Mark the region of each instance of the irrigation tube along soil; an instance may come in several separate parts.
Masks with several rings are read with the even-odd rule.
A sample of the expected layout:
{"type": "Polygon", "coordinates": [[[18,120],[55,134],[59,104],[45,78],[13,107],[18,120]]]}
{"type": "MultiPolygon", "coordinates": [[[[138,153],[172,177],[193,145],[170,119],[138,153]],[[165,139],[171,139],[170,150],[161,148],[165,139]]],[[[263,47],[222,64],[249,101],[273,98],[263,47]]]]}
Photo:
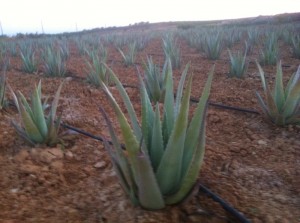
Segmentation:
{"type": "MultiPolygon", "coordinates": [[[[250,223],[250,221],[242,214],[224,200],[213,192],[203,185],[199,183],[198,185],[199,187],[199,191],[202,191],[215,201],[219,203],[223,208],[226,211],[232,215],[235,219],[239,220],[239,222],[244,223],[250,223]]],[[[112,142],[109,140],[103,138],[105,137],[97,136],[96,136],[85,131],[74,127],[63,123],[61,121],[61,126],[86,136],[102,142],[105,140],[106,141],[110,144],[112,145],[112,142]]],[[[125,145],[121,144],[122,149],[126,149],[125,145]]]]}
{"type": "Polygon", "coordinates": [[[215,201],[219,203],[223,208],[225,210],[228,212],[238,220],[242,223],[250,223],[250,220],[249,220],[242,214],[235,209],[229,204],[217,195],[213,193],[213,192],[203,185],[199,183],[199,191],[201,191],[208,195],[211,198],[215,201]]]}

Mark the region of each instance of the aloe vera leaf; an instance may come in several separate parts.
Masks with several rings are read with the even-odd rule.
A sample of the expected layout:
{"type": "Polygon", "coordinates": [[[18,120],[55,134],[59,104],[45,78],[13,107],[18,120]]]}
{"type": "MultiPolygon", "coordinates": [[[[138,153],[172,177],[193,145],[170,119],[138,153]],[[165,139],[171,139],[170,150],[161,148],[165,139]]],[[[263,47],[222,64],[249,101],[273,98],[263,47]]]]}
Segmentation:
{"type": "Polygon", "coordinates": [[[118,50],[120,53],[123,59],[126,61],[127,58],[123,51],[119,48],[118,49],[118,50]]]}
{"type": "Polygon", "coordinates": [[[34,119],[34,114],[29,104],[23,94],[19,91],[16,93],[18,94],[18,98],[19,104],[22,104],[30,116],[33,121],[34,119]]]}
{"type": "Polygon", "coordinates": [[[277,66],[277,69],[275,82],[274,95],[274,99],[277,106],[278,111],[281,112],[284,105],[285,100],[285,96],[283,84],[282,77],[282,71],[281,62],[279,62],[277,66]]]}
{"type": "Polygon", "coordinates": [[[63,81],[59,86],[58,90],[57,90],[53,100],[52,103],[50,113],[49,115],[54,119],[52,120],[55,120],[57,108],[58,106],[58,102],[59,102],[61,90],[64,83],[63,81]]]}
{"type": "Polygon", "coordinates": [[[272,94],[271,93],[271,92],[268,87],[267,85],[266,87],[265,95],[266,97],[266,105],[267,105],[270,116],[274,118],[275,117],[279,114],[279,111],[275,101],[272,94]]]}
{"type": "Polygon", "coordinates": [[[136,205],[138,204],[137,191],[137,190],[129,164],[126,156],[124,152],[121,147],[121,146],[113,129],[112,124],[108,118],[104,110],[100,106],[100,111],[106,122],[111,136],[113,145],[115,149],[113,150],[112,151],[110,144],[109,146],[106,140],[104,140],[104,142],[105,148],[110,156],[111,159],[114,166],[114,168],[118,176],[121,183],[121,185],[124,190],[129,196],[132,202],[136,205]]]}
{"type": "Polygon", "coordinates": [[[26,135],[33,141],[36,143],[43,143],[44,139],[44,137],[40,134],[39,130],[35,124],[28,111],[27,112],[23,104],[21,102],[20,107],[20,112],[26,135]]]}
{"type": "MultiPolygon", "coordinates": [[[[100,107],[100,111],[105,120],[107,124],[112,141],[113,145],[115,149],[114,151],[110,149],[108,151],[111,157],[115,157],[116,158],[115,162],[116,161],[119,167],[119,171],[121,171],[124,178],[124,182],[128,185],[128,190],[131,191],[135,191],[136,189],[135,190],[136,185],[135,185],[131,170],[126,156],[124,152],[125,152],[121,147],[114,130],[113,129],[111,121],[110,121],[105,112],[103,108],[100,107]]],[[[110,146],[105,148],[110,148],[110,146]]],[[[131,193],[132,192],[128,193],[131,194],[131,193]]]]}
{"type": "Polygon", "coordinates": [[[287,96],[283,109],[283,116],[287,118],[291,116],[296,112],[299,107],[300,101],[300,78],[299,80],[290,91],[290,92],[287,96]]]}
{"type": "Polygon", "coordinates": [[[20,110],[19,101],[16,95],[12,89],[10,85],[8,85],[8,87],[12,95],[13,99],[14,102],[16,107],[17,107],[18,112],[20,113],[20,110]]]}
{"type": "Polygon", "coordinates": [[[117,117],[121,130],[121,131],[128,155],[128,160],[130,164],[133,174],[135,183],[137,184],[137,176],[139,169],[138,171],[137,162],[137,156],[140,151],[140,147],[136,136],[130,126],[124,114],[121,110],[118,104],[113,96],[106,86],[103,82],[101,82],[102,88],[103,89],[112,105],[117,117]]]}
{"type": "MultiPolygon", "coordinates": [[[[132,104],[128,95],[123,87],[121,82],[119,80],[115,74],[106,64],[102,62],[105,67],[106,67],[108,71],[111,75],[112,80],[115,82],[116,86],[120,93],[129,115],[131,123],[133,127],[134,134],[137,136],[138,140],[140,140],[142,136],[141,128],[138,121],[137,117],[132,104]]],[[[103,87],[103,82],[102,85],[103,87]]]]}
{"type": "MultiPolygon", "coordinates": [[[[198,139],[195,152],[193,155],[192,159],[191,159],[187,170],[181,181],[179,186],[179,190],[175,193],[171,195],[166,197],[165,200],[166,204],[174,204],[179,202],[184,199],[191,190],[197,180],[199,173],[200,168],[203,161],[205,150],[205,121],[202,121],[200,129],[198,139]]],[[[203,116],[202,118],[204,119],[206,111],[207,105],[205,105],[205,108],[203,112],[203,116]]]]}
{"type": "Polygon", "coordinates": [[[180,175],[182,166],[182,161],[184,149],[184,143],[186,134],[188,118],[189,102],[191,89],[192,79],[192,74],[189,78],[187,86],[182,100],[182,104],[177,118],[175,121],[174,128],[172,131],[167,145],[163,156],[157,170],[156,175],[159,185],[163,194],[165,195],[173,192],[174,188],[178,183],[180,179],[180,175]]]}
{"type": "Polygon", "coordinates": [[[264,73],[263,69],[261,67],[257,61],[256,62],[257,66],[259,70],[259,72],[261,79],[262,84],[264,92],[266,92],[267,87],[264,73]]]}
{"type": "Polygon", "coordinates": [[[214,72],[214,66],[213,66],[209,73],[208,80],[207,80],[201,97],[198,104],[194,115],[188,127],[185,143],[184,148],[183,164],[182,171],[182,175],[185,175],[196,149],[197,149],[196,145],[198,144],[199,138],[199,137],[203,137],[200,134],[201,127],[205,120],[205,114],[206,106],[210,93],[211,86],[214,72]]]}
{"type": "MultiPolygon", "coordinates": [[[[143,150],[148,152],[148,148],[149,150],[151,147],[152,135],[152,131],[151,131],[153,127],[154,112],[147,92],[143,81],[142,80],[141,76],[139,74],[139,77],[141,85],[140,91],[141,91],[142,111],[142,132],[144,139],[146,148],[143,150]]],[[[141,147],[144,148],[144,147],[145,146],[141,147]]]]}
{"type": "Polygon", "coordinates": [[[185,68],[181,76],[177,90],[175,104],[175,119],[177,116],[180,108],[181,102],[183,89],[185,80],[190,64],[191,63],[188,63],[185,68]]]}
{"type": "Polygon", "coordinates": [[[167,63],[166,78],[166,88],[165,93],[164,108],[163,125],[164,133],[163,131],[164,136],[164,140],[166,144],[167,143],[172,131],[174,123],[174,101],[173,82],[172,67],[170,59],[169,58],[167,63]]]}
{"type": "Polygon", "coordinates": [[[162,196],[156,181],[150,161],[147,155],[141,151],[138,141],[126,118],[112,95],[104,84],[102,84],[102,88],[103,88],[112,104],[120,125],[121,130],[128,154],[128,159],[133,173],[134,179],[138,189],[138,198],[142,206],[146,208],[153,209],[159,209],[163,207],[161,204],[162,196]]]}
{"type": "MultiPolygon", "coordinates": [[[[288,82],[288,83],[285,90],[285,93],[286,99],[287,97],[290,93],[290,92],[294,87],[300,80],[300,67],[299,65],[297,72],[292,75],[292,76],[288,82]]],[[[300,99],[300,94],[299,97],[300,99]]]]}
{"type": "Polygon", "coordinates": [[[139,201],[142,207],[155,210],[156,209],[161,209],[165,207],[165,205],[163,197],[159,187],[157,183],[156,178],[154,173],[149,158],[148,160],[148,156],[141,151],[141,152],[136,158],[138,171],[137,169],[137,175],[138,195],[139,201]]]}
{"type": "Polygon", "coordinates": [[[36,89],[34,89],[34,91],[32,95],[32,105],[33,119],[35,124],[39,130],[40,133],[45,139],[48,133],[48,130],[46,122],[44,115],[44,111],[42,106],[41,97],[41,81],[39,81],[39,83],[36,89]]]}
{"type": "Polygon", "coordinates": [[[271,119],[273,118],[270,116],[270,112],[268,107],[266,105],[260,94],[257,92],[256,91],[256,95],[258,99],[258,101],[262,109],[265,114],[266,115],[271,119]]]}
{"type": "Polygon", "coordinates": [[[35,145],[35,142],[30,139],[22,127],[21,127],[14,121],[12,121],[12,124],[13,126],[16,130],[18,134],[26,140],[32,145],[35,145]]]}
{"type": "Polygon", "coordinates": [[[158,167],[164,152],[164,146],[162,132],[162,126],[160,118],[159,104],[157,102],[156,106],[154,122],[152,130],[152,140],[151,144],[150,155],[152,163],[152,165],[154,169],[154,171],[156,171],[158,167]]]}
{"type": "Polygon", "coordinates": [[[47,122],[48,132],[47,139],[47,143],[50,144],[55,144],[57,141],[58,137],[58,133],[60,125],[60,121],[61,117],[60,116],[57,120],[56,115],[57,109],[60,96],[60,93],[64,82],[62,82],[59,87],[56,93],[52,102],[51,109],[46,122],[47,122]]]}

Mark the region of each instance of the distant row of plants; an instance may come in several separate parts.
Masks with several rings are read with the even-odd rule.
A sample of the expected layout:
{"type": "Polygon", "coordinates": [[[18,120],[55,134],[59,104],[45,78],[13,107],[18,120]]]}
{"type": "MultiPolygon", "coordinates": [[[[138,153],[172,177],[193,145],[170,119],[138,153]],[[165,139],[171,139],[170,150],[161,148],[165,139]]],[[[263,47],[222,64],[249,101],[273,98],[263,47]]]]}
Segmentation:
{"type": "MultiPolygon", "coordinates": [[[[57,76],[62,77],[65,75],[66,69],[66,59],[63,54],[63,49],[59,47],[47,47],[43,49],[42,49],[40,57],[42,61],[44,69],[44,73],[48,76],[57,76]]],[[[38,61],[37,59],[35,50],[30,45],[25,48],[21,48],[21,58],[23,63],[22,64],[22,70],[27,73],[33,73],[37,71],[38,69],[38,61]]]]}
{"type": "MultiPolygon", "coordinates": [[[[300,94],[300,67],[294,75],[290,79],[285,90],[283,86],[281,63],[277,63],[277,70],[274,89],[271,91],[266,82],[263,70],[257,61],[256,61],[259,70],[266,101],[265,103],[260,94],[256,93],[261,106],[266,115],[272,120],[272,122],[278,125],[295,124],[299,124],[300,94]]],[[[147,92],[147,96],[152,103],[162,103],[165,98],[167,86],[167,78],[170,74],[172,77],[171,59],[167,58],[162,69],[158,65],[154,63],[151,56],[144,65],[144,73],[140,77],[147,92]]],[[[115,82],[110,69],[107,69],[105,53],[99,60],[99,56],[95,53],[91,54],[92,63],[87,61],[90,71],[88,77],[88,81],[98,87],[103,87],[103,84],[108,86],[115,82]]],[[[5,97],[6,81],[5,68],[0,79],[0,110],[7,106],[7,101],[5,97]]],[[[235,57],[230,54],[231,60],[243,60],[240,64],[245,64],[244,61],[244,56],[235,57]]],[[[242,68],[237,66],[236,69],[231,71],[232,75],[242,72],[242,68]]],[[[189,66],[188,64],[181,75],[186,77],[189,66]]],[[[16,97],[14,93],[14,98],[23,98],[21,101],[25,103],[24,100],[24,96],[20,95],[16,97]]],[[[42,90],[38,90],[39,93],[42,90]]]]}
{"type": "MultiPolygon", "coordinates": [[[[7,55],[3,52],[10,48],[9,52],[14,55],[19,53],[23,63],[21,69],[28,73],[33,73],[37,71],[39,65],[42,61],[44,73],[49,76],[64,76],[66,72],[66,62],[70,55],[68,43],[67,39],[60,40],[47,38],[36,42],[29,40],[23,40],[18,42],[18,47],[13,47],[12,41],[7,42],[7,44],[0,44],[0,67],[7,55]]],[[[259,62],[263,65],[274,65],[280,60],[278,42],[279,37],[292,46],[292,53],[295,58],[300,58],[300,36],[286,30],[280,33],[276,32],[267,33],[263,32],[257,28],[248,28],[246,33],[247,39],[245,46],[244,52],[232,52],[228,49],[230,64],[228,76],[242,78],[246,72],[247,66],[247,56],[252,50],[254,45],[258,45],[258,40],[262,38],[259,62]]],[[[106,76],[97,65],[103,59],[91,56],[89,52],[99,51],[100,52],[106,52],[106,62],[107,56],[107,52],[102,43],[104,38],[106,43],[115,44],[123,59],[125,65],[130,66],[134,64],[138,49],[139,42],[147,42],[145,36],[138,38],[134,36],[106,35],[105,37],[87,36],[81,37],[74,37],[72,38],[76,44],[79,52],[90,57],[88,64],[87,62],[88,78],[88,82],[96,82],[97,77],[93,73],[99,76],[106,76]],[[128,43],[127,47],[123,46],[128,43]]],[[[186,38],[189,44],[193,47],[204,53],[210,59],[215,60],[219,58],[226,42],[228,48],[240,41],[243,35],[241,30],[234,28],[225,30],[214,28],[209,29],[189,30],[180,36],[186,38]]],[[[180,47],[177,42],[177,38],[172,33],[163,36],[162,41],[163,50],[166,58],[170,58],[174,69],[179,68],[181,62],[180,47]]],[[[99,87],[99,82],[94,84],[99,87]]]]}
{"type": "Polygon", "coordinates": [[[76,37],[72,38],[78,49],[79,53],[79,54],[84,55],[86,51],[87,50],[103,48],[104,45],[109,46],[107,45],[112,45],[117,49],[121,49],[127,46],[134,44],[135,46],[136,51],[142,51],[147,45],[150,39],[152,38],[151,35],[133,35],[135,34],[129,35],[108,34],[106,35],[101,35],[103,36],[95,35],[87,35],[80,37],[76,37]]]}
{"type": "Polygon", "coordinates": [[[280,32],[277,30],[261,30],[257,28],[245,28],[243,29],[239,28],[225,29],[221,27],[217,28],[213,27],[214,28],[203,28],[193,29],[186,31],[182,31],[179,35],[187,40],[188,44],[192,47],[203,53],[209,59],[214,60],[219,59],[222,52],[224,48],[232,48],[233,45],[244,40],[247,42],[245,52],[246,50],[249,55],[252,51],[254,46],[258,45],[261,48],[260,53],[260,63],[266,65],[275,65],[279,61],[279,57],[278,40],[281,39],[290,47],[293,57],[300,59],[299,58],[300,43],[299,41],[300,37],[298,32],[293,32],[286,28],[280,32]],[[260,39],[263,42],[259,42],[260,39]]]}

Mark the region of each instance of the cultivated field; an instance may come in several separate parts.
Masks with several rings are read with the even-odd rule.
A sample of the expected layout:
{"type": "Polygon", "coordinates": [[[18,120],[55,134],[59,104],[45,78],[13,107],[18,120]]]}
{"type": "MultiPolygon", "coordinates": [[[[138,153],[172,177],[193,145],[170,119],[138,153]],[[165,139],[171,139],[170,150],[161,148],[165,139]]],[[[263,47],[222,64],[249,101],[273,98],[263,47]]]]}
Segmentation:
{"type": "MultiPolygon", "coordinates": [[[[148,25],[132,27],[125,29],[103,30],[87,33],[80,33],[72,35],[44,36],[21,36],[17,38],[0,38],[0,65],[2,70],[9,57],[9,62],[6,74],[7,84],[11,87],[6,89],[7,105],[0,112],[0,221],[5,223],[20,222],[198,222],[238,222],[217,203],[195,187],[194,193],[182,203],[157,211],[149,211],[133,206],[121,187],[108,154],[102,142],[64,127],[60,127],[61,141],[53,146],[40,144],[32,145],[17,133],[11,121],[21,124],[20,117],[14,103],[11,88],[14,92],[21,91],[29,101],[31,93],[41,79],[42,99],[48,96],[51,103],[60,84],[64,81],[60,95],[57,111],[63,123],[96,136],[111,138],[105,121],[99,110],[100,106],[105,110],[117,132],[119,139],[123,142],[117,118],[107,97],[92,73],[97,73],[97,61],[103,60],[118,77],[128,93],[139,120],[141,119],[141,104],[138,71],[143,75],[148,56],[161,70],[165,62],[166,52],[163,42],[169,41],[173,48],[170,55],[173,67],[173,79],[176,90],[185,66],[189,63],[188,76],[193,75],[191,99],[199,100],[211,68],[215,66],[206,119],[206,147],[204,159],[198,178],[199,182],[218,195],[253,222],[288,222],[295,223],[300,221],[300,127],[296,124],[276,125],[264,114],[256,95],[256,91],[265,99],[261,79],[256,61],[260,63],[265,75],[267,84],[273,89],[276,73],[276,62],[281,60],[284,87],[300,64],[300,25],[292,22],[283,24],[235,25],[185,24],[152,28],[148,25]],[[231,64],[228,48],[234,58],[240,51],[240,58],[244,57],[246,48],[245,71],[240,73],[230,72],[231,64]],[[53,67],[60,68],[53,71],[50,63],[53,56],[53,67]],[[134,48],[132,57],[128,55],[131,47],[134,48]],[[62,64],[58,66],[56,60],[59,56],[62,64]]],[[[110,90],[127,116],[125,107],[114,83],[110,79],[110,74],[107,69],[104,75],[110,90]]],[[[196,107],[195,100],[191,100],[190,109],[192,115],[196,107]]]]}

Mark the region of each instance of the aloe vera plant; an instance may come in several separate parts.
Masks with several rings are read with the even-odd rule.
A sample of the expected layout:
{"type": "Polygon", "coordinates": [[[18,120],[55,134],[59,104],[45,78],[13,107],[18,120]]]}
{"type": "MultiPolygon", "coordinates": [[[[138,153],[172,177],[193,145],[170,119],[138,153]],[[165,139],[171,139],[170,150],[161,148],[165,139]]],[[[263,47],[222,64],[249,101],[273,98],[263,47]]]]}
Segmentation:
{"type": "Polygon", "coordinates": [[[163,100],[163,98],[165,94],[165,84],[166,74],[168,66],[168,61],[167,59],[163,67],[162,71],[161,72],[159,66],[155,65],[153,62],[152,58],[147,58],[147,64],[145,64],[145,85],[150,101],[155,103],[163,100]]]}
{"type": "Polygon", "coordinates": [[[62,50],[59,46],[59,48],[53,48],[47,47],[44,52],[43,56],[45,72],[46,75],[54,77],[64,77],[66,72],[66,62],[63,55],[62,54],[62,50]]]}
{"type": "Polygon", "coordinates": [[[221,35],[218,31],[217,33],[213,33],[213,35],[207,33],[204,40],[205,42],[203,47],[204,49],[205,54],[208,59],[215,60],[219,59],[222,49],[222,40],[221,35]]]}
{"type": "Polygon", "coordinates": [[[271,91],[266,83],[265,76],[261,66],[257,63],[261,79],[266,101],[264,102],[260,94],[256,92],[258,99],[263,111],[266,115],[273,123],[277,125],[282,126],[289,124],[300,124],[300,65],[297,71],[290,79],[287,85],[284,90],[282,78],[283,74],[282,73],[281,61],[277,65],[277,70],[274,90],[271,93],[271,91]]]}
{"type": "Polygon", "coordinates": [[[22,65],[22,70],[28,73],[32,73],[36,71],[37,71],[37,62],[35,56],[35,52],[32,46],[28,46],[28,47],[22,50],[22,48],[20,53],[23,64],[22,65]]]}
{"type": "Polygon", "coordinates": [[[181,62],[181,57],[180,48],[178,44],[177,43],[176,39],[174,39],[174,36],[170,34],[168,34],[162,39],[163,43],[163,48],[166,60],[169,58],[170,58],[173,68],[180,68],[181,62]]]}
{"type": "Polygon", "coordinates": [[[16,106],[20,115],[21,122],[21,126],[14,121],[13,120],[13,125],[18,133],[29,142],[34,145],[35,144],[45,144],[50,146],[54,145],[59,142],[59,136],[58,136],[60,124],[60,117],[57,118],[56,113],[60,94],[63,83],[61,83],[55,95],[52,103],[50,109],[49,113],[46,117],[45,113],[46,101],[42,104],[41,97],[42,99],[41,86],[41,80],[38,85],[34,90],[31,96],[31,104],[29,104],[23,94],[19,90],[16,94],[11,90],[14,100],[16,106]]]}
{"type": "Polygon", "coordinates": [[[230,59],[230,66],[229,77],[233,77],[242,78],[247,68],[246,60],[247,50],[247,44],[246,42],[246,47],[244,55],[241,54],[239,50],[237,53],[238,54],[232,55],[232,54],[230,50],[228,48],[228,51],[230,59]]]}
{"type": "Polygon", "coordinates": [[[266,65],[274,65],[278,62],[279,56],[278,39],[278,37],[276,33],[272,33],[267,35],[265,40],[264,43],[263,50],[261,50],[260,60],[261,64],[266,65]]]}
{"type": "MultiPolygon", "coordinates": [[[[192,189],[197,179],[204,155],[205,145],[205,114],[213,76],[213,68],[210,73],[194,115],[190,122],[188,118],[190,97],[192,81],[192,75],[188,77],[188,81],[185,91],[183,88],[186,75],[182,75],[177,91],[176,98],[174,100],[173,89],[173,81],[170,72],[167,73],[165,98],[163,106],[163,114],[161,114],[160,104],[156,103],[155,108],[152,107],[150,100],[143,82],[141,80],[141,90],[142,120],[140,125],[130,100],[125,90],[115,74],[108,68],[124,102],[130,118],[131,126],[114,97],[106,85],[102,82],[102,87],[112,105],[113,109],[116,114],[121,129],[121,133],[126,147],[126,151],[122,149],[110,121],[102,109],[102,113],[108,125],[113,144],[112,146],[105,142],[105,146],[109,154],[124,191],[128,194],[133,204],[142,206],[147,209],[161,209],[168,205],[175,204],[183,200],[192,189]]],[[[167,63],[171,66],[170,62],[167,63]]]]}
{"type": "Polygon", "coordinates": [[[110,83],[110,78],[106,68],[103,63],[104,62],[105,63],[107,59],[107,52],[105,49],[101,58],[99,57],[98,52],[96,52],[92,51],[88,53],[90,55],[91,63],[88,61],[86,62],[88,70],[88,72],[87,81],[92,84],[96,86],[96,87],[100,87],[101,84],[99,83],[102,81],[107,85],[111,84],[110,83]]]}
{"type": "Polygon", "coordinates": [[[128,44],[128,49],[127,53],[124,53],[119,47],[118,49],[124,61],[124,63],[126,66],[130,66],[134,64],[137,51],[136,44],[135,42],[128,44]]]}

